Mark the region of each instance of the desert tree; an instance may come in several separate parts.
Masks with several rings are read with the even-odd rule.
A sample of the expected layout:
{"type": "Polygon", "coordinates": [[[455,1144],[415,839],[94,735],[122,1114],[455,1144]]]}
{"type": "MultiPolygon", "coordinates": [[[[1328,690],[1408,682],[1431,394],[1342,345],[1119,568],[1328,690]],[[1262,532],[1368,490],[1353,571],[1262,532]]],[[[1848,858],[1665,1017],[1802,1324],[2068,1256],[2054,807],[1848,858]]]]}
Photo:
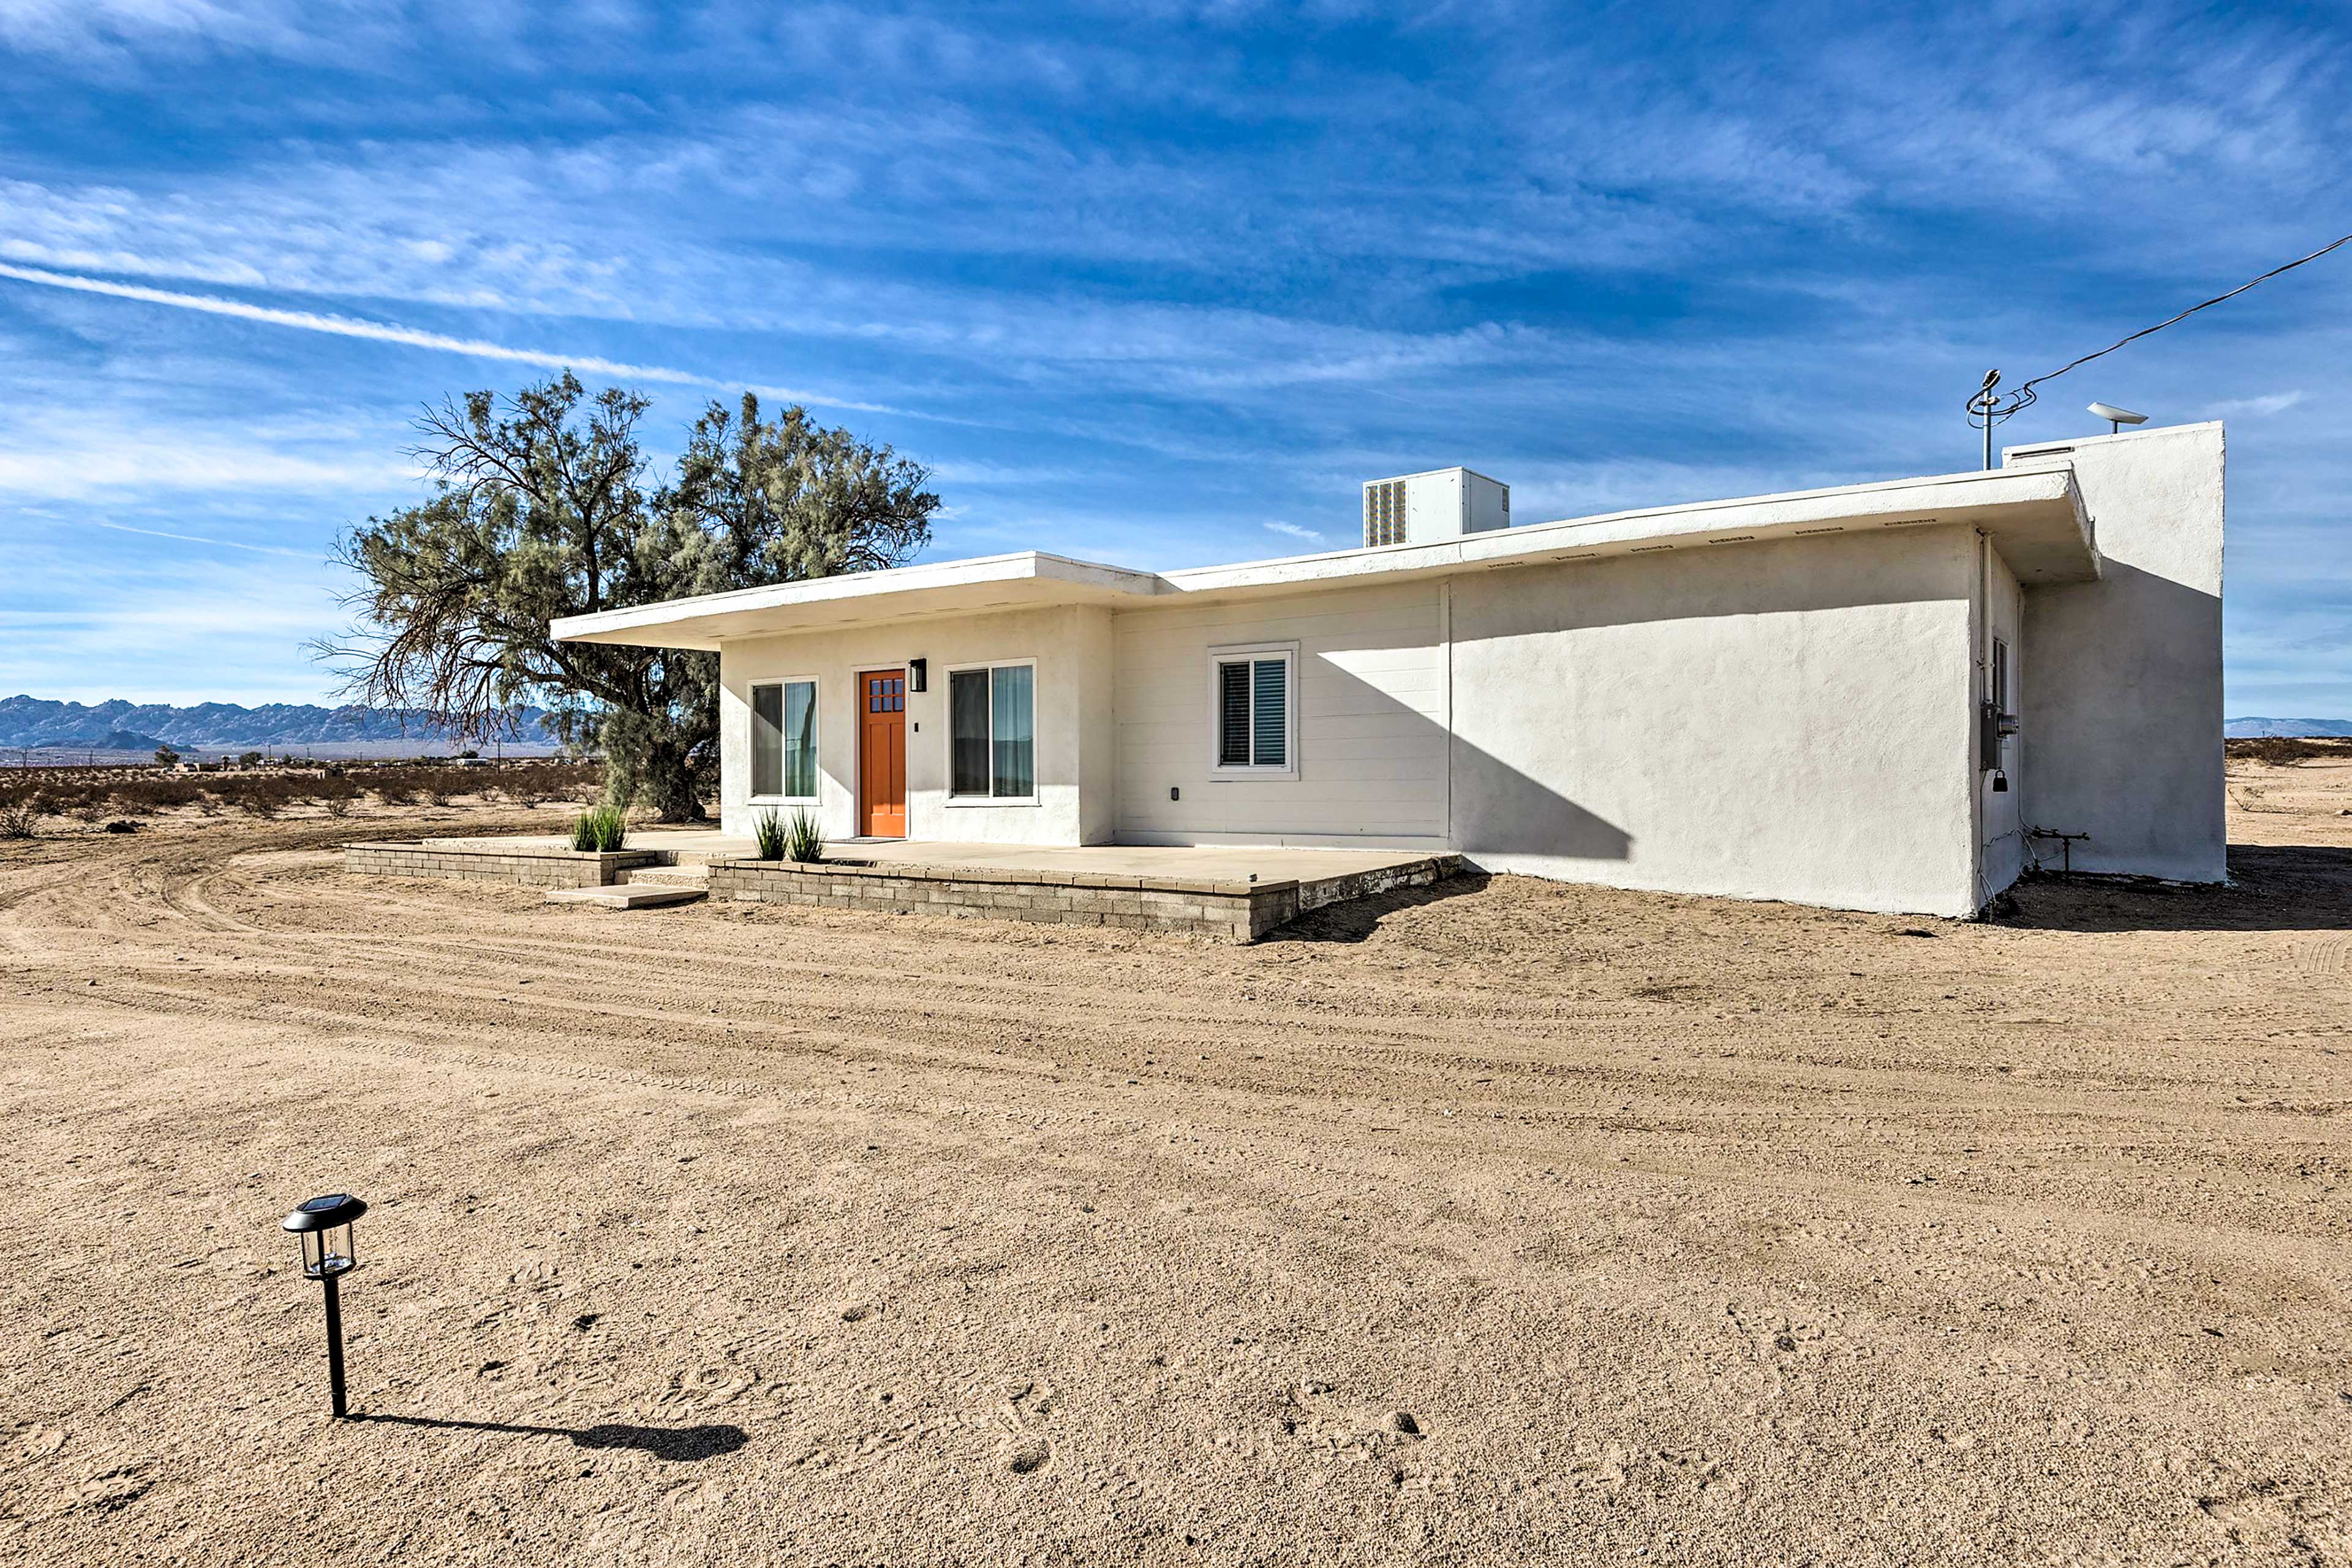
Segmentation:
{"type": "Polygon", "coordinates": [[[736,414],[713,402],[696,422],[670,478],[652,485],[636,430],[649,405],[636,393],[609,387],[591,398],[570,373],[503,399],[481,391],[425,411],[415,449],[434,489],[429,500],[358,526],[338,545],[337,558],[358,574],[352,632],[320,650],[343,670],[345,693],[358,702],[415,713],[473,740],[512,731],[515,709],[541,700],[566,744],[603,748],[614,796],[643,800],[666,821],[702,820],[701,799],[716,773],[718,658],[706,652],[555,642],[548,629],[552,619],[680,597],[903,563],[926,543],[938,502],[921,466],[790,408],[769,419],[748,395],[736,414]]]}

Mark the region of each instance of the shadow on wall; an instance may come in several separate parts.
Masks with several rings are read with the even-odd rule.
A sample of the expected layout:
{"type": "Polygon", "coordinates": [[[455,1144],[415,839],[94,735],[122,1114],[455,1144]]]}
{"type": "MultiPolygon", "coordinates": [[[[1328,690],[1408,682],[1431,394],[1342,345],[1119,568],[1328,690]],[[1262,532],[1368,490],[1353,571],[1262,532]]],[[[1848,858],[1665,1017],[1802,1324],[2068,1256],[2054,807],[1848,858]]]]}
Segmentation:
{"type": "Polygon", "coordinates": [[[1475,852],[1496,855],[1516,854],[1543,855],[1600,860],[1627,861],[1632,858],[1633,837],[1621,827],[1559,794],[1558,790],[1457,736],[1452,749],[1457,784],[1475,787],[1482,804],[1475,852]]]}
{"type": "MultiPolygon", "coordinates": [[[[1218,807],[1207,820],[1190,818],[1180,831],[1384,837],[1441,837],[1444,832],[1447,793],[1469,783],[1491,806],[1496,826],[1477,847],[1486,852],[1527,852],[1617,861],[1631,859],[1633,838],[1627,832],[1514,764],[1450,733],[1441,721],[1348,667],[1353,657],[1411,650],[1434,650],[1427,640],[1403,635],[1391,639],[1357,638],[1344,646],[1302,648],[1300,759],[1304,780],[1314,785],[1352,785],[1343,818],[1312,823],[1286,819],[1271,800],[1263,817],[1252,816],[1255,791],[1293,787],[1213,782],[1201,787],[1218,807]],[[1381,774],[1370,763],[1332,754],[1330,747],[1351,744],[1361,751],[1377,750],[1381,774]],[[1393,792],[1387,801],[1356,793],[1384,776],[1393,792]],[[1228,800],[1215,793],[1236,791],[1228,800]]],[[[1160,820],[1149,816],[1122,827],[1148,833],[1164,830],[1160,820]]]]}
{"type": "MultiPolygon", "coordinates": [[[[1483,573],[1456,581],[1452,605],[1455,719],[1454,830],[1465,853],[1601,862],[1632,860],[1636,826],[1648,835],[1646,883],[1795,897],[1866,900],[1873,868],[1890,854],[1884,810],[1790,810],[1790,801],[1841,802],[1858,778],[1919,796],[1945,766],[1937,752],[1966,721],[1963,709],[1937,710],[1920,700],[1965,654],[1958,609],[1973,584],[1973,545],[1957,530],[1857,531],[1836,539],[1767,542],[1736,551],[1602,558],[1559,569],[1483,573]],[[1591,791],[1639,820],[1611,822],[1562,792],[1591,791]]],[[[1965,852],[1940,847],[1932,823],[1916,816],[1897,824],[1895,860],[1916,879],[1965,852]]]]}
{"type": "MultiPolygon", "coordinates": [[[[1261,785],[1209,784],[1201,809],[1163,805],[1164,780],[1134,791],[1139,804],[1121,833],[1433,836],[1450,828],[1465,853],[1622,865],[1634,859],[1636,833],[1575,797],[1580,790],[1653,805],[1649,846],[1668,881],[1730,883],[1764,851],[1853,865],[1858,884],[1885,850],[1884,813],[1790,822],[1786,797],[1833,800],[1853,773],[1913,785],[1946,766],[1924,748],[1953,742],[1969,721],[1965,700],[1923,722],[1919,685],[1951,673],[1920,652],[1966,660],[1965,635],[1902,610],[1958,605],[1974,584],[1974,546],[1960,531],[1900,531],[1766,543],[1740,551],[1499,570],[1452,582],[1453,727],[1414,703],[1428,700],[1421,665],[1391,656],[1432,647],[1437,615],[1391,616],[1381,630],[1354,631],[1333,611],[1325,633],[1302,638],[1300,757],[1307,782],[1345,790],[1307,821],[1261,785]],[[1914,661],[1898,682],[1874,658],[1890,629],[1905,637],[1914,661]]],[[[1206,692],[1188,689],[1180,721],[1157,714],[1130,721],[1160,732],[1181,721],[1186,744],[1208,744],[1192,714],[1206,692]]],[[[1908,825],[1914,861],[1941,853],[1937,824],[1908,825]]],[[[1964,823],[1948,857],[1966,856],[1964,823]]]]}
{"type": "Polygon", "coordinates": [[[2091,834],[2072,851],[2078,869],[2143,871],[2199,880],[2221,876],[2226,822],[2222,747],[2221,600],[2216,595],[2109,558],[2097,583],[2031,587],[2024,598],[2025,678],[2019,700],[2031,761],[2022,806],[2029,821],[2053,829],[2091,834]]]}

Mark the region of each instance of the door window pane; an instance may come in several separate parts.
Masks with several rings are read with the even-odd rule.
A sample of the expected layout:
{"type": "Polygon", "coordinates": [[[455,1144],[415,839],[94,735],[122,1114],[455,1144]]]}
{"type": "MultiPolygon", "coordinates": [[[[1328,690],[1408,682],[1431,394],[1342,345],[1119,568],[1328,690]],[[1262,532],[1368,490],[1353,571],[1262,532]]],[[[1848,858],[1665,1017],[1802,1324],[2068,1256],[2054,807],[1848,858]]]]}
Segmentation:
{"type": "Polygon", "coordinates": [[[992,671],[993,795],[1001,797],[1027,797],[1034,794],[1034,668],[1026,666],[1000,667],[992,671]]]}
{"type": "Polygon", "coordinates": [[[990,670],[957,670],[950,674],[950,794],[957,795],[988,795],[990,792],[991,759],[990,670]]]}
{"type": "Polygon", "coordinates": [[[766,684],[751,688],[752,706],[751,749],[751,793],[755,795],[772,795],[780,793],[782,772],[782,689],[779,685],[766,684]]]}

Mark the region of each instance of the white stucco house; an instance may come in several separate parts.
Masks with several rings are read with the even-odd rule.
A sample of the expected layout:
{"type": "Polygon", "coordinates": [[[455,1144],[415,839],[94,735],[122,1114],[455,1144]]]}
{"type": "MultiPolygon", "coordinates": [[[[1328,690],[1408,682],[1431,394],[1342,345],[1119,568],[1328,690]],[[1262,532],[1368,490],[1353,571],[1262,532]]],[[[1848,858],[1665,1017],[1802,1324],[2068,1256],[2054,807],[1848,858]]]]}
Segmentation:
{"type": "Polygon", "coordinates": [[[1979,910],[2063,832],[2074,868],[2211,882],[2224,877],[2221,676],[2222,428],[2200,424],[2008,449],[2001,468],[1511,526],[1503,487],[1461,468],[1366,485],[1363,547],[1281,560],[1157,573],[1026,552],[755,589],[575,617],[556,624],[562,638],[717,650],[722,658],[723,830],[748,835],[758,812],[810,807],[833,836],[1027,845],[1265,845],[1458,851],[1484,868],[1638,888],[1958,917],[1979,910]]]}

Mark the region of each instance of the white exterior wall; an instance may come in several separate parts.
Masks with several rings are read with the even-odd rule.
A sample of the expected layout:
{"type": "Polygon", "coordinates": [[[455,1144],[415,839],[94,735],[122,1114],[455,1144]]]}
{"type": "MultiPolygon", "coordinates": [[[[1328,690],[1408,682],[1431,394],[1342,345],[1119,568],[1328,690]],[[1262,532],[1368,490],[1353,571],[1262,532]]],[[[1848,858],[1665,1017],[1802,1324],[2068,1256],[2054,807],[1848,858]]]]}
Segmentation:
{"type": "Polygon", "coordinates": [[[2003,455],[2006,468],[2071,465],[2094,522],[2103,574],[2099,582],[2035,586],[2025,596],[2025,636],[2033,665],[2021,713],[2034,752],[2022,807],[2030,826],[2090,836],[2071,850],[2074,868],[2216,882],[2226,876],[2221,621],[2224,447],[2222,426],[2208,423],[2012,449],[2003,455]]]}
{"type": "Polygon", "coordinates": [[[1437,848],[1446,846],[1446,692],[1443,583],[1427,581],[1234,603],[1122,611],[1116,616],[1118,837],[1133,843],[1347,844],[1437,848]],[[1297,779],[1257,780],[1214,777],[1210,648],[1230,645],[1297,643],[1297,779]]]}
{"type": "Polygon", "coordinates": [[[1453,820],[1456,843],[1482,867],[1633,888],[1796,900],[1835,907],[1960,915],[1974,911],[1972,611],[1977,567],[1972,531],[1939,527],[1892,530],[1478,574],[1455,578],[1453,597],[1453,820]]]}
{"type": "Polygon", "coordinates": [[[1114,753],[1105,719],[1110,708],[1110,613],[1091,606],[1052,609],[730,641],[720,649],[721,828],[729,834],[749,835],[762,805],[750,800],[750,686],[758,681],[814,676],[818,681],[819,816],[829,837],[856,835],[859,669],[901,666],[917,657],[929,659],[927,692],[907,695],[906,770],[908,837],[941,841],[1070,845],[1108,840],[1114,753]],[[952,803],[948,797],[948,670],[961,664],[1034,658],[1036,805],[952,803]]]}

